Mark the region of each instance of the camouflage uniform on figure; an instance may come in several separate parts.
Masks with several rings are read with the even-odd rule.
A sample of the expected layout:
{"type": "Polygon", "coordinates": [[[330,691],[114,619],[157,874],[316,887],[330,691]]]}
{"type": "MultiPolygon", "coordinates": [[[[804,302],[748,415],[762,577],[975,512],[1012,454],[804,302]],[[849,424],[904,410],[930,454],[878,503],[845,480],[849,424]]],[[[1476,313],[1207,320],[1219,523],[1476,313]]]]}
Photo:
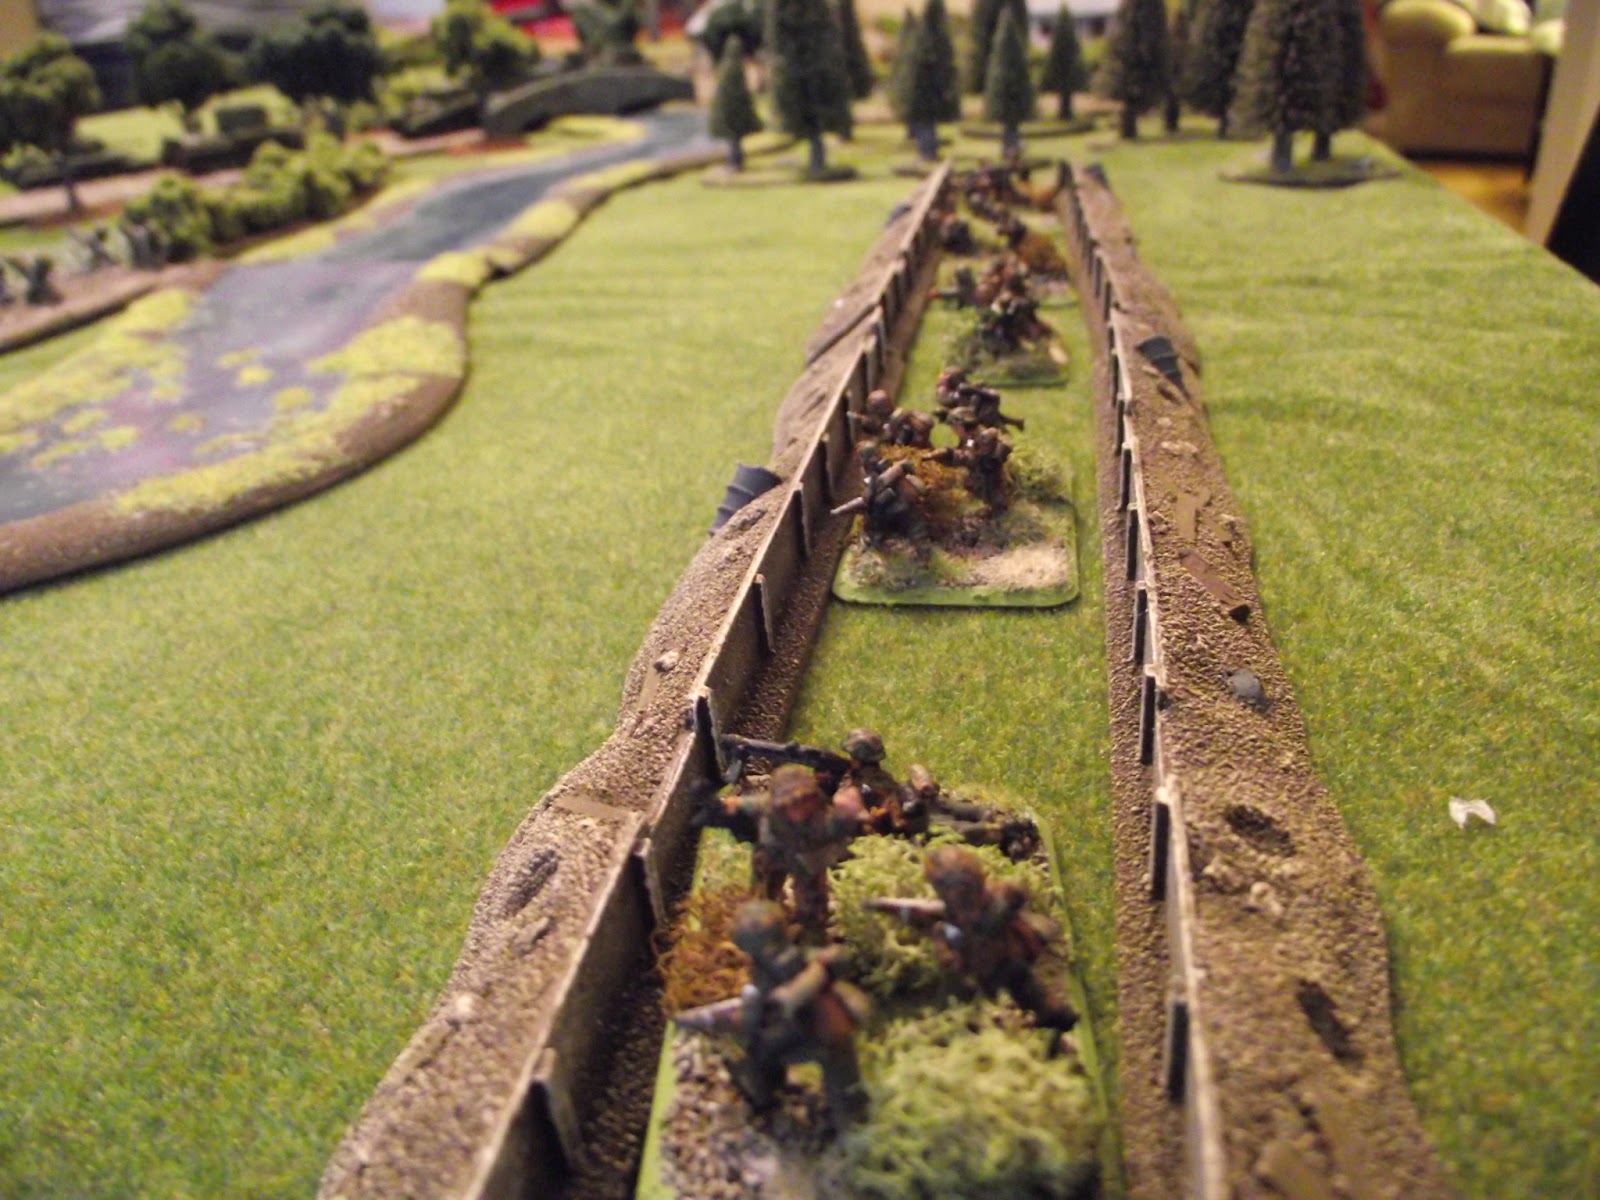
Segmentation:
{"type": "Polygon", "coordinates": [[[912,542],[920,554],[927,551],[927,529],[920,507],[923,485],[907,462],[886,463],[876,442],[865,442],[858,447],[857,456],[863,472],[863,492],[861,496],[831,511],[836,516],[856,512],[863,513],[863,541],[870,547],[879,547],[885,537],[899,535],[912,542]]]}
{"type": "Polygon", "coordinates": [[[964,439],[961,446],[938,451],[931,457],[936,461],[966,469],[964,485],[970,494],[986,503],[991,510],[998,511],[1006,507],[1008,500],[1005,464],[1012,452],[1012,447],[995,428],[981,427],[964,439]]]}

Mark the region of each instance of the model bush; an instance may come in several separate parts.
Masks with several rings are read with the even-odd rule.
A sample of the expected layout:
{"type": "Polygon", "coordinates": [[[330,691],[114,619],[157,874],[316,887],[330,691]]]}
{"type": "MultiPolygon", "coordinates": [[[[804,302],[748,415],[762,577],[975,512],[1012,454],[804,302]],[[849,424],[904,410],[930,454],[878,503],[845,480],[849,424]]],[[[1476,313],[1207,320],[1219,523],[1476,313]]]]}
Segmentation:
{"type": "Polygon", "coordinates": [[[766,33],[770,92],[775,111],[785,132],[808,141],[810,150],[808,173],[818,177],[827,171],[824,135],[831,132],[848,139],[852,131],[849,85],[838,26],[825,0],[770,0],[766,33]]]}
{"type": "Polygon", "coordinates": [[[586,61],[602,65],[632,65],[643,61],[635,43],[642,26],[635,0],[578,0],[568,9],[586,61]]]}
{"type": "Polygon", "coordinates": [[[726,41],[730,36],[739,36],[749,54],[761,50],[765,31],[764,9],[761,0],[715,0],[708,8],[705,23],[696,37],[714,61],[720,62],[726,41]]]}
{"type": "Polygon", "coordinates": [[[1180,92],[1189,106],[1218,119],[1218,137],[1226,137],[1229,132],[1229,116],[1235,93],[1235,82],[1246,30],[1255,0],[1202,0],[1196,12],[1192,34],[1180,68],[1180,92]]]}
{"type": "Polygon", "coordinates": [[[292,152],[271,141],[260,146],[239,183],[224,189],[202,189],[187,178],[167,177],[159,180],[145,196],[127,205],[127,217],[150,224],[166,242],[169,259],[181,261],[209,253],[217,246],[249,236],[270,232],[304,220],[326,220],[346,212],[360,195],[375,188],[386,175],[388,160],[373,143],[363,142],[347,147],[326,133],[312,134],[304,151],[292,152]]]}
{"type": "Polygon", "coordinates": [[[764,124],[758,115],[745,77],[744,48],[742,41],[736,36],[725,40],[714,93],[708,119],[708,130],[713,137],[726,141],[728,145],[728,167],[734,171],[742,171],[744,163],[741,139],[764,128],[764,124]]]}
{"type": "Polygon", "coordinates": [[[928,0],[911,48],[911,61],[905,83],[905,117],[922,159],[932,161],[938,154],[937,123],[959,120],[961,114],[959,86],[955,65],[954,49],[944,0],[928,0]]]}
{"type": "Polygon", "coordinates": [[[1093,1184],[1100,1125],[1090,1084],[1073,1056],[1046,1057],[1042,1034],[1022,1027],[1021,1015],[1007,1005],[984,1003],[951,1006],[917,1019],[895,1022],[862,1049],[870,1099],[867,1117],[844,1136],[842,1150],[852,1195],[869,1200],[920,1200],[925,1197],[982,1196],[1009,1197],[1082,1195],[1093,1184]]]}
{"type": "Polygon", "coordinates": [[[1030,75],[1025,38],[1025,24],[1019,22],[1013,9],[1008,7],[1001,15],[987,72],[984,93],[984,111],[987,118],[1001,124],[1003,152],[1009,156],[1020,152],[1019,125],[1035,115],[1036,95],[1030,75]]]}
{"type": "Polygon", "coordinates": [[[858,16],[853,0],[834,0],[846,70],[852,97],[856,99],[864,99],[872,92],[875,80],[871,62],[863,39],[858,16]]]}
{"type": "Polygon", "coordinates": [[[305,107],[316,101],[336,105],[374,99],[375,83],[383,68],[383,59],[369,15],[361,6],[341,0],[322,0],[298,21],[270,31],[253,42],[246,62],[253,77],[271,84],[296,103],[305,107]]]}
{"type": "Polygon", "coordinates": [[[1167,14],[1163,0],[1121,0],[1107,42],[1096,87],[1101,94],[1122,104],[1120,132],[1123,139],[1137,138],[1137,118],[1165,101],[1170,87],[1171,61],[1169,52],[1167,14]]]}
{"type": "Polygon", "coordinates": [[[1293,135],[1298,131],[1319,130],[1330,127],[1340,68],[1338,24],[1329,0],[1256,0],[1242,48],[1236,95],[1231,111],[1233,120],[1247,129],[1271,134],[1271,164],[1273,171],[1286,172],[1292,168],[1293,135]]]}
{"type": "Polygon", "coordinates": [[[1039,84],[1039,91],[1056,93],[1058,97],[1058,116],[1066,121],[1073,117],[1073,94],[1090,86],[1090,78],[1072,16],[1067,6],[1063,4],[1057,13],[1039,84]]]}
{"type": "Polygon", "coordinates": [[[969,42],[965,85],[967,92],[980,95],[984,92],[989,64],[1001,14],[1005,10],[1011,10],[1022,29],[1027,30],[1027,13],[1025,0],[975,0],[969,24],[969,42]]]}
{"type": "Polygon", "coordinates": [[[465,83],[481,102],[493,91],[512,86],[521,81],[540,56],[537,43],[498,15],[482,0],[447,0],[444,10],[432,22],[431,31],[448,72],[465,83]]]}
{"type": "Polygon", "coordinates": [[[229,82],[228,58],[216,40],[201,30],[191,10],[179,0],[150,0],[125,30],[124,44],[133,62],[136,88],[141,101],[149,106],[176,105],[186,130],[197,131],[197,110],[209,99],[227,89],[229,82]]]}
{"type": "Polygon", "coordinates": [[[90,67],[73,53],[68,42],[58,35],[45,34],[0,63],[0,157],[17,149],[31,147],[53,158],[59,166],[69,211],[81,209],[72,174],[70,152],[77,120],[98,108],[101,96],[90,67]]]}

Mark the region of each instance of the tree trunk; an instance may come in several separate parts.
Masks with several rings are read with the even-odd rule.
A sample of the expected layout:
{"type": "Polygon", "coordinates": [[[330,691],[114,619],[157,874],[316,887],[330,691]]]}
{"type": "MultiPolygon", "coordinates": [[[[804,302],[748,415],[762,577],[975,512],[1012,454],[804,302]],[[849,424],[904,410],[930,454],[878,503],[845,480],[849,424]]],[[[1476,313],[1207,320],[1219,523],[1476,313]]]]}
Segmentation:
{"type": "Polygon", "coordinates": [[[1271,169],[1278,173],[1288,173],[1293,167],[1293,132],[1289,130],[1278,130],[1273,133],[1271,149],[1271,169]]]}
{"type": "Polygon", "coordinates": [[[1071,87],[1063,87],[1059,93],[1058,117],[1065,122],[1074,119],[1073,104],[1073,95],[1071,87]]]}
{"type": "Polygon", "coordinates": [[[1002,126],[1002,158],[1008,161],[1019,158],[1021,154],[1021,144],[1018,127],[1015,123],[1007,123],[1002,126]]]}
{"type": "Polygon", "coordinates": [[[1314,136],[1312,159],[1319,162],[1326,162],[1331,160],[1331,146],[1332,132],[1317,131],[1314,136]]]}
{"type": "Polygon", "coordinates": [[[808,172],[814,176],[820,175],[826,170],[826,154],[823,136],[820,132],[810,136],[809,143],[809,159],[808,172]]]}
{"type": "Polygon", "coordinates": [[[1178,133],[1180,117],[1180,106],[1178,98],[1175,94],[1170,94],[1166,97],[1164,113],[1165,130],[1169,134],[1178,133]]]}
{"type": "Polygon", "coordinates": [[[1138,115],[1132,104],[1125,102],[1122,109],[1120,128],[1120,136],[1126,140],[1136,140],[1138,136],[1137,119],[1138,115]]]}
{"type": "Polygon", "coordinates": [[[742,148],[742,138],[728,138],[728,150],[727,161],[729,170],[736,173],[742,172],[744,165],[744,154],[742,148]]]}
{"type": "Polygon", "coordinates": [[[1218,117],[1217,136],[1219,140],[1224,140],[1228,138],[1230,130],[1229,112],[1225,107],[1218,117]]]}
{"type": "Polygon", "coordinates": [[[934,122],[919,122],[915,129],[915,140],[919,157],[925,162],[935,162],[938,157],[938,142],[937,127],[934,122]]]}

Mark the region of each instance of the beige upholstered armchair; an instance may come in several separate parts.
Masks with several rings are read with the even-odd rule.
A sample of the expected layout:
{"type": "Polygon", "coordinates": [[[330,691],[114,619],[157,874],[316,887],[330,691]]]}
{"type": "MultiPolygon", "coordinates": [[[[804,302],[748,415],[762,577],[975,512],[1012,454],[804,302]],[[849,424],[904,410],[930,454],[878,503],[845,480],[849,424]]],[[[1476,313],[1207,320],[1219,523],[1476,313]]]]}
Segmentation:
{"type": "Polygon", "coordinates": [[[1380,10],[1373,49],[1374,65],[1388,98],[1386,108],[1370,124],[1372,131],[1395,148],[1408,152],[1526,156],[1531,153],[1546,91],[1550,60],[1529,37],[1478,32],[1473,16],[1451,0],[1391,0],[1380,10]]]}

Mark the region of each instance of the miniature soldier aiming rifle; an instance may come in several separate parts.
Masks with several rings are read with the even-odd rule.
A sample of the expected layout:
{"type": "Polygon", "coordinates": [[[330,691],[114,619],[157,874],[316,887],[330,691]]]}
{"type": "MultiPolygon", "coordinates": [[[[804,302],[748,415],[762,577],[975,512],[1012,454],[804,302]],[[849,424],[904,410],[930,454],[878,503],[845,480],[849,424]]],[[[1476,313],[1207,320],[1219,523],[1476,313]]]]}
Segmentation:
{"type": "Polygon", "coordinates": [[[995,428],[983,427],[968,435],[959,447],[941,449],[930,456],[930,460],[966,469],[964,485],[970,494],[986,503],[994,512],[1004,509],[1008,502],[1005,464],[1012,452],[1012,447],[995,428]]]}
{"type": "Polygon", "coordinates": [[[955,409],[966,409],[970,414],[970,424],[998,429],[1013,428],[1024,430],[1026,420],[1009,416],[1001,411],[1002,397],[998,391],[968,378],[966,371],[958,367],[947,367],[941,373],[936,386],[936,414],[941,422],[951,423],[955,409]]]}
{"type": "Polygon", "coordinates": [[[68,230],[68,238],[87,256],[83,268],[86,273],[92,273],[119,264],[110,250],[108,230],[103,226],[95,226],[86,232],[79,230],[68,230]]]}
{"type": "Polygon", "coordinates": [[[859,512],[863,513],[863,541],[869,547],[878,548],[887,536],[902,535],[915,546],[919,554],[927,552],[927,528],[919,507],[924,487],[908,463],[902,460],[889,465],[881,455],[876,442],[865,442],[858,447],[857,456],[863,470],[863,492],[861,496],[833,509],[831,515],[838,516],[859,512]]]}
{"type": "Polygon", "coordinates": [[[893,402],[885,389],[875,389],[866,396],[861,411],[848,413],[847,417],[858,441],[877,441],[883,439],[889,422],[895,410],[893,402]]]}
{"type": "Polygon", "coordinates": [[[881,736],[871,729],[854,729],[842,743],[848,757],[828,750],[795,742],[777,743],[724,735],[720,742],[730,762],[730,781],[743,775],[745,760],[757,756],[774,763],[795,763],[810,768],[822,793],[863,814],[862,831],[907,835],[927,832],[927,808],[919,795],[899,784],[881,764],[885,756],[881,736]]]}
{"type": "Polygon", "coordinates": [[[28,259],[9,257],[4,260],[24,278],[24,303],[33,306],[44,306],[59,303],[62,298],[52,282],[54,261],[49,255],[37,254],[28,259]]]}
{"type": "Polygon", "coordinates": [[[1035,968],[1057,934],[1052,921],[1026,910],[1027,896],[1022,886],[1010,881],[988,882],[981,860],[962,846],[942,845],[930,850],[924,859],[924,873],[938,896],[938,900],[873,898],[864,902],[869,909],[888,914],[932,936],[942,963],[991,997],[1003,990],[1041,1026],[1065,1032],[1075,1026],[1078,1016],[1053,983],[1040,979],[1035,968]]]}
{"type": "Polygon", "coordinates": [[[673,1022],[694,1032],[733,1034],[741,1040],[745,1057],[730,1067],[734,1080],[757,1110],[770,1107],[791,1063],[816,1062],[822,1069],[825,1098],[836,1125],[843,1125],[862,1111],[865,1099],[854,1044],[854,1032],[866,1021],[870,1003],[858,988],[839,977],[844,948],[832,946],[807,955],[787,936],[782,909],[771,902],[751,901],[739,907],[731,939],[749,958],[749,982],[738,996],[677,1015],[673,1022]]]}

